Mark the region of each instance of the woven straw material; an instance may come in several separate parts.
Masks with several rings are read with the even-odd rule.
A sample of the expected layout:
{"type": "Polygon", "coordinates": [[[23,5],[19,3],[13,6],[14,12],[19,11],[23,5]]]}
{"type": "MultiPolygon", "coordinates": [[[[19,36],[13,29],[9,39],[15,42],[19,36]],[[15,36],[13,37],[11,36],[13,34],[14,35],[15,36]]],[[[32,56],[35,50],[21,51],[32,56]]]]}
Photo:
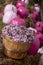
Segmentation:
{"type": "Polygon", "coordinates": [[[3,44],[5,48],[7,51],[5,51],[5,54],[7,54],[7,55],[12,58],[14,57],[15,59],[19,59],[19,58],[21,59],[21,58],[23,58],[24,56],[26,56],[27,50],[28,50],[28,48],[29,48],[30,44],[29,43],[23,43],[23,42],[15,42],[13,39],[8,38],[7,36],[3,36],[3,44]],[[21,57],[19,57],[20,55],[21,57]],[[9,51],[7,52],[7,51],[9,51]],[[12,53],[11,52],[12,52],[12,53]]]}
{"type": "Polygon", "coordinates": [[[39,64],[39,60],[41,56],[40,54],[37,54],[33,56],[34,55],[28,55],[30,54],[26,55],[26,57],[24,59],[18,60],[13,59],[8,57],[3,54],[3,43],[0,42],[0,65],[39,65],[38,62],[39,64]]]}
{"type": "Polygon", "coordinates": [[[22,59],[27,55],[26,51],[25,53],[18,53],[20,52],[16,53],[15,51],[15,53],[8,50],[4,49],[4,54],[9,57],[16,59],[22,59]]]}

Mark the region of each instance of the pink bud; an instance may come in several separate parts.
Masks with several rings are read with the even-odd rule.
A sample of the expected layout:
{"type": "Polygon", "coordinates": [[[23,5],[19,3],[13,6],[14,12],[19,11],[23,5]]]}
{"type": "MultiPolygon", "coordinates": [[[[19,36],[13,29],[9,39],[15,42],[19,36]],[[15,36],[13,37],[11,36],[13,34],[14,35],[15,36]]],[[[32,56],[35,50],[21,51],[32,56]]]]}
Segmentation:
{"type": "Polygon", "coordinates": [[[26,2],[18,1],[16,5],[17,9],[18,8],[22,6],[26,7],[24,6],[26,6],[25,3],[26,2]]]}
{"type": "Polygon", "coordinates": [[[35,55],[37,52],[40,46],[40,42],[38,38],[36,36],[33,42],[28,50],[28,53],[32,55],[35,55]],[[37,43],[36,41],[37,39],[37,43]]]}
{"type": "Polygon", "coordinates": [[[9,24],[16,25],[26,26],[25,20],[18,17],[17,17],[13,19],[12,19],[9,24]]]}
{"type": "Polygon", "coordinates": [[[18,15],[20,15],[20,17],[25,18],[28,16],[28,9],[27,8],[22,6],[23,7],[19,7],[18,10],[18,15]]]}

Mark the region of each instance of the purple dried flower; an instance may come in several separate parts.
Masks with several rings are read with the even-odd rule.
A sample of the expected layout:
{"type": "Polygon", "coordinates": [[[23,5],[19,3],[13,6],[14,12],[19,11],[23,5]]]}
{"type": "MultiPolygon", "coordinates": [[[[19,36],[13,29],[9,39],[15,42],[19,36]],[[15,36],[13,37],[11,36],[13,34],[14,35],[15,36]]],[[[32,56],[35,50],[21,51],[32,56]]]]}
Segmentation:
{"type": "Polygon", "coordinates": [[[35,39],[34,38],[35,33],[32,28],[27,28],[23,26],[15,25],[9,25],[5,26],[2,30],[2,34],[5,35],[6,35],[10,38],[17,42],[26,42],[33,43],[31,42],[35,39]]]}

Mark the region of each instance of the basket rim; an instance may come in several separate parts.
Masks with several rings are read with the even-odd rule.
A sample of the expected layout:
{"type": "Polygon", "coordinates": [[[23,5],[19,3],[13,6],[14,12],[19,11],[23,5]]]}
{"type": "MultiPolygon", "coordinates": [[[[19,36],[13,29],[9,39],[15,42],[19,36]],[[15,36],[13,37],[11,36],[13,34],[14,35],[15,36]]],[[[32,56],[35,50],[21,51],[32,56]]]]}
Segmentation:
{"type": "Polygon", "coordinates": [[[18,43],[25,44],[29,44],[27,45],[31,44],[27,42],[17,42],[12,39],[6,35],[2,37],[11,42],[13,42],[11,41],[18,43]]]}

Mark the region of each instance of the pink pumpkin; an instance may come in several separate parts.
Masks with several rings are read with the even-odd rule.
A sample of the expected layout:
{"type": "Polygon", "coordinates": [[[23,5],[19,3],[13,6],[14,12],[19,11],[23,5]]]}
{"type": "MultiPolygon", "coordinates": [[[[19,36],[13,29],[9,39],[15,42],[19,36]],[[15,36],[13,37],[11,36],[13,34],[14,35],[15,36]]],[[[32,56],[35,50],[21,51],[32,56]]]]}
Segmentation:
{"type": "Polygon", "coordinates": [[[19,7],[18,10],[18,15],[23,18],[26,18],[28,16],[28,12],[29,13],[27,8],[25,7],[19,7]]]}
{"type": "Polygon", "coordinates": [[[25,20],[18,17],[17,17],[13,19],[12,19],[9,24],[16,25],[26,26],[25,20]]]}
{"type": "Polygon", "coordinates": [[[39,32],[42,32],[42,22],[41,21],[37,21],[35,25],[35,29],[39,32]]]}
{"type": "Polygon", "coordinates": [[[35,39],[28,50],[28,53],[31,55],[35,55],[37,52],[40,46],[40,42],[38,38],[36,36],[35,39]]]}
{"type": "Polygon", "coordinates": [[[42,47],[43,43],[43,34],[41,33],[37,33],[36,36],[40,41],[40,44],[42,47]]]}
{"type": "Polygon", "coordinates": [[[21,1],[18,1],[16,5],[17,9],[22,6],[24,6],[25,8],[25,5],[26,7],[25,2],[21,1]]]}
{"type": "Polygon", "coordinates": [[[31,18],[34,20],[36,20],[38,18],[39,14],[39,13],[35,11],[31,14],[31,18]]]}

